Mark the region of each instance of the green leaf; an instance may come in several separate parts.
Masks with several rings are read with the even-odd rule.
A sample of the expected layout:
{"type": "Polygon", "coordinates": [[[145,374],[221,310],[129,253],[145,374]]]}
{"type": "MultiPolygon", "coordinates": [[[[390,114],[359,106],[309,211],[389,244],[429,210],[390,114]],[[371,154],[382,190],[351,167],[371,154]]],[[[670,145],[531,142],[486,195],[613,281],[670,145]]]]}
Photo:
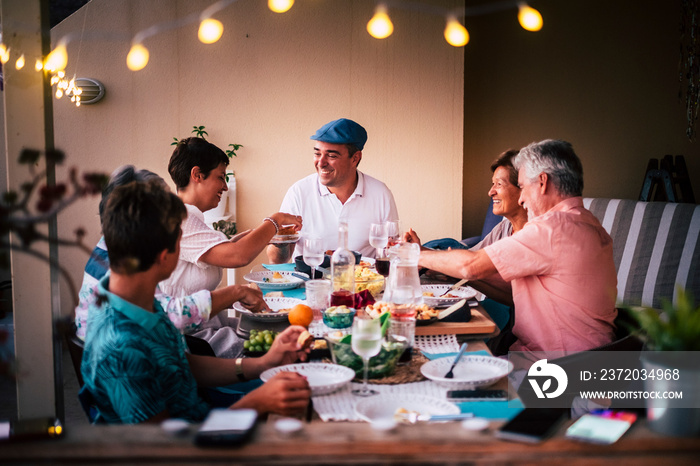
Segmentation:
{"type": "Polygon", "coordinates": [[[174,140],[175,141],[170,144],[172,145],[178,145],[179,143],[179,141],[177,137],[173,137],[174,140]]]}
{"type": "Polygon", "coordinates": [[[21,151],[19,158],[19,164],[32,164],[37,163],[40,157],[40,151],[35,149],[26,149],[26,148],[21,151]]]}

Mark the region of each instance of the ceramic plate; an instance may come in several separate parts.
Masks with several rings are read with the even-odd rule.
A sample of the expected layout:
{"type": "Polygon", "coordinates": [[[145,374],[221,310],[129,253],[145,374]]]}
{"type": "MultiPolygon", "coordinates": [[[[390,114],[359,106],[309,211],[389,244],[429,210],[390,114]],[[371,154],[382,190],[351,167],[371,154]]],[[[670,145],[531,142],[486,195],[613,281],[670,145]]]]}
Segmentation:
{"type": "Polygon", "coordinates": [[[287,313],[280,313],[279,310],[288,309],[300,303],[304,302],[303,300],[295,298],[279,297],[265,297],[264,300],[273,312],[265,313],[254,313],[243,306],[238,302],[234,303],[233,308],[238,311],[249,314],[257,319],[268,321],[272,321],[285,320],[287,317],[287,313]]]}
{"type": "Polygon", "coordinates": [[[444,378],[454,361],[454,357],[443,357],[425,363],[421,368],[421,373],[427,378],[443,386],[453,389],[473,389],[490,386],[511,372],[514,365],[508,360],[494,357],[474,355],[474,356],[464,355],[453,371],[454,378],[450,379],[444,378]]]}
{"type": "Polygon", "coordinates": [[[294,272],[285,271],[277,272],[283,277],[280,279],[273,278],[274,271],[259,271],[257,272],[251,272],[245,275],[244,278],[248,282],[257,284],[262,290],[282,290],[296,288],[305,282],[300,278],[293,276],[294,272]]]}
{"type": "Polygon", "coordinates": [[[460,287],[450,292],[450,295],[455,297],[439,297],[442,295],[452,286],[448,285],[430,284],[432,285],[423,285],[421,286],[423,293],[430,292],[435,296],[423,296],[424,303],[432,307],[445,306],[451,305],[462,299],[470,299],[475,297],[477,293],[476,289],[466,286],[460,287]]]}
{"type": "Polygon", "coordinates": [[[297,233],[298,234],[284,235],[276,235],[272,237],[269,243],[272,244],[286,244],[295,243],[299,241],[301,235],[297,233]]]}
{"type": "Polygon", "coordinates": [[[441,399],[420,394],[381,394],[361,399],[356,405],[355,410],[356,414],[362,419],[366,421],[371,422],[381,419],[393,419],[393,417],[400,408],[410,411],[414,411],[423,415],[435,415],[460,414],[460,409],[454,404],[441,399]]]}
{"type": "Polygon", "coordinates": [[[312,391],[312,396],[326,395],[332,393],[346,385],[355,377],[355,372],[351,369],[341,365],[322,363],[297,363],[273,368],[265,371],[260,375],[260,379],[264,382],[266,382],[275,375],[280,372],[296,372],[306,377],[312,391]]]}

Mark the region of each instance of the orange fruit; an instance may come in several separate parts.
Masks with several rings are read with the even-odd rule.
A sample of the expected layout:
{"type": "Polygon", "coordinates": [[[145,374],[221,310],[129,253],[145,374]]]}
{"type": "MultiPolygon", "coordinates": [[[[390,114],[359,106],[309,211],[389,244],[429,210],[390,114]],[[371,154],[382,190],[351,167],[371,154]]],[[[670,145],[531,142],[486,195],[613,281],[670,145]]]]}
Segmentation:
{"type": "Polygon", "coordinates": [[[308,306],[304,304],[297,304],[288,312],[288,318],[291,325],[298,325],[302,326],[306,328],[312,323],[313,319],[313,313],[312,309],[308,306]]]}

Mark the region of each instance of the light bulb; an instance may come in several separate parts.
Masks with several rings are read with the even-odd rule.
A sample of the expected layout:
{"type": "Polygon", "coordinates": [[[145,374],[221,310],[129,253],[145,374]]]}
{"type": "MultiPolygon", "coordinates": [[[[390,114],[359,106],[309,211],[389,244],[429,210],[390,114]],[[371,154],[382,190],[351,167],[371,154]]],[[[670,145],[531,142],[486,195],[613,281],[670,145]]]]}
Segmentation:
{"type": "Polygon", "coordinates": [[[367,30],[372,37],[379,39],[383,39],[390,36],[393,32],[393,25],[388,15],[387,8],[383,5],[378,5],[372,18],[367,25],[367,30]]]}
{"type": "Polygon", "coordinates": [[[15,65],[18,70],[22,69],[24,67],[25,63],[25,58],[23,53],[16,61],[15,65]]]}
{"type": "Polygon", "coordinates": [[[205,44],[210,44],[214,43],[220,39],[223,33],[223,24],[219,21],[211,18],[207,18],[202,21],[199,28],[198,33],[198,37],[201,42],[205,44]]]}
{"type": "Polygon", "coordinates": [[[67,64],[68,57],[65,45],[59,44],[54,50],[49,53],[45,60],[44,68],[52,72],[64,70],[67,64]]]}
{"type": "Polygon", "coordinates": [[[0,63],[4,64],[8,62],[10,58],[10,55],[9,50],[4,43],[0,43],[0,63]]]}
{"type": "Polygon", "coordinates": [[[288,11],[294,5],[294,0],[268,0],[268,6],[271,11],[278,13],[283,13],[288,11]]]}
{"type": "Polygon", "coordinates": [[[470,38],[467,29],[454,17],[449,17],[444,32],[445,40],[451,45],[455,47],[461,47],[467,44],[470,38]]]}
{"type": "Polygon", "coordinates": [[[63,92],[59,87],[56,91],[55,95],[57,99],[59,99],[63,96],[63,92]]]}
{"type": "Polygon", "coordinates": [[[133,44],[127,56],[127,65],[130,70],[134,71],[138,71],[144,68],[148,64],[149,58],[149,52],[141,43],[137,43],[133,44]]]}
{"type": "Polygon", "coordinates": [[[41,71],[43,68],[43,63],[41,60],[37,59],[35,63],[35,70],[37,71],[41,71]]]}
{"type": "Polygon", "coordinates": [[[541,30],[543,24],[543,20],[541,14],[535,9],[530,7],[524,3],[520,3],[519,8],[518,19],[521,26],[526,30],[534,32],[541,30]]]}

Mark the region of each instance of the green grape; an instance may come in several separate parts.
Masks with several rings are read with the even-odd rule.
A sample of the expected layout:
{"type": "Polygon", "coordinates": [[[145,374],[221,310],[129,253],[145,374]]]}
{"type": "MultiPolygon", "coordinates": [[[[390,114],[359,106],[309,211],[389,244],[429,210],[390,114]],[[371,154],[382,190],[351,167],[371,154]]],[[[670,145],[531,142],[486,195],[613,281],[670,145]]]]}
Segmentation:
{"type": "Polygon", "coordinates": [[[269,346],[273,343],[275,337],[272,337],[274,336],[267,334],[264,339],[265,341],[266,346],[270,347],[269,346]]]}
{"type": "Polygon", "coordinates": [[[251,343],[249,340],[245,340],[247,341],[244,341],[244,349],[250,349],[251,343]]]}
{"type": "Polygon", "coordinates": [[[264,345],[264,349],[267,353],[271,347],[271,345],[267,344],[264,345]]]}
{"type": "Polygon", "coordinates": [[[254,350],[254,351],[261,352],[263,351],[263,347],[260,345],[255,345],[254,350]]]}

